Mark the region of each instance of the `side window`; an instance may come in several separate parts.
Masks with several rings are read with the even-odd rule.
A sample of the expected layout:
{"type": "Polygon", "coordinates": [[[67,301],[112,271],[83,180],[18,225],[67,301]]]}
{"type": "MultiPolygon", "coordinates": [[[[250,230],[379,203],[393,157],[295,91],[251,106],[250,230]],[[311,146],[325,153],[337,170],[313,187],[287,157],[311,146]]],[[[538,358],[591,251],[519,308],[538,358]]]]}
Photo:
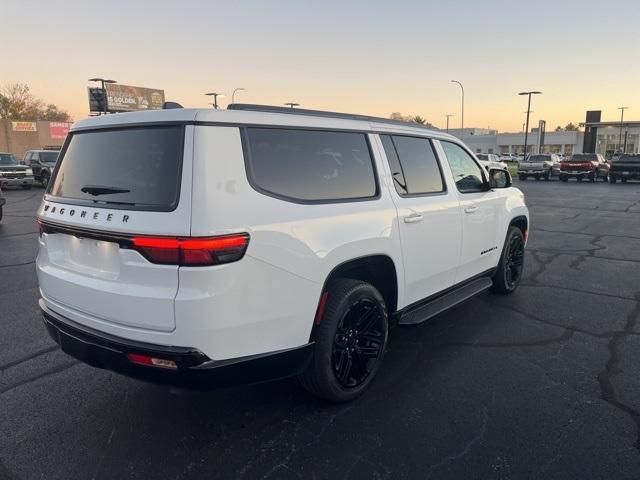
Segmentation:
{"type": "Polygon", "coordinates": [[[481,168],[467,152],[461,147],[453,142],[441,141],[441,144],[444,150],[458,189],[462,193],[468,193],[485,191],[485,184],[484,175],[481,168]]]}
{"type": "Polygon", "coordinates": [[[380,135],[392,173],[396,190],[399,195],[415,195],[444,192],[445,187],[442,175],[431,141],[425,138],[394,135],[380,135]]]}
{"type": "Polygon", "coordinates": [[[33,152],[30,159],[30,162],[34,164],[39,162],[39,153],[35,152],[33,152]]]}
{"type": "Polygon", "coordinates": [[[376,197],[378,192],[375,170],[367,138],[364,133],[323,131],[275,128],[256,128],[245,128],[245,156],[249,180],[256,189],[272,196],[305,202],[326,202],[364,199],[376,197]]]}

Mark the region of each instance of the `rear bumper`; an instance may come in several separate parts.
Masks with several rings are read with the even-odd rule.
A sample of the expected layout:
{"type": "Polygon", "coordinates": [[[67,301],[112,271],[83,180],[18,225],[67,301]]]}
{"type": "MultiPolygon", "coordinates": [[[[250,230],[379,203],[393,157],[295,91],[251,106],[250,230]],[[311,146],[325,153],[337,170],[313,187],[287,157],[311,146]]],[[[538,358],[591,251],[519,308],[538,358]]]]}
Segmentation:
{"type": "Polygon", "coordinates": [[[40,305],[44,323],[50,336],[58,343],[64,352],[92,366],[113,371],[124,375],[149,382],[189,388],[209,388],[261,382],[294,376],[302,372],[310,361],[313,349],[313,342],[296,348],[227,360],[213,361],[197,349],[185,347],[171,347],[132,341],[100,332],[80,325],[54,312],[47,307],[41,298],[40,305]],[[131,363],[127,357],[127,353],[136,353],[173,361],[178,367],[174,370],[131,363]]]}
{"type": "Polygon", "coordinates": [[[560,171],[559,174],[560,175],[572,177],[583,176],[587,176],[596,175],[596,172],[592,170],[588,170],[590,171],[560,171]]]}

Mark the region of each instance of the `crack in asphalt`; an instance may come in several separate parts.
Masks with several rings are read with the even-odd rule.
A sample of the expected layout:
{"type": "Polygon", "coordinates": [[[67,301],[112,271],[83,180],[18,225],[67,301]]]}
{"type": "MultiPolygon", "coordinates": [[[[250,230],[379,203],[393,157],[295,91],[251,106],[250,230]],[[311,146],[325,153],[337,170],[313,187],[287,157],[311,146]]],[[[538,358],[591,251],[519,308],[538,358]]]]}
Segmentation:
{"type": "Polygon", "coordinates": [[[0,366],[0,372],[16,366],[36,358],[42,355],[49,353],[58,349],[58,344],[50,347],[37,351],[27,356],[22,358],[5,364],[0,366]]]}
{"type": "Polygon", "coordinates": [[[0,389],[0,396],[8,392],[26,384],[31,383],[38,380],[67,370],[81,363],[79,360],[75,360],[70,362],[66,362],[54,368],[41,373],[36,375],[31,376],[25,379],[0,389]]]}
{"type": "Polygon", "coordinates": [[[633,310],[629,313],[623,332],[614,333],[611,338],[608,344],[609,357],[604,368],[597,376],[600,386],[602,399],[625,413],[632,419],[636,426],[636,441],[635,445],[636,450],[640,451],[640,412],[619,400],[616,395],[616,391],[613,381],[615,377],[623,372],[621,364],[623,360],[622,355],[624,341],[636,326],[640,317],[640,292],[636,292],[636,304],[633,310]]]}

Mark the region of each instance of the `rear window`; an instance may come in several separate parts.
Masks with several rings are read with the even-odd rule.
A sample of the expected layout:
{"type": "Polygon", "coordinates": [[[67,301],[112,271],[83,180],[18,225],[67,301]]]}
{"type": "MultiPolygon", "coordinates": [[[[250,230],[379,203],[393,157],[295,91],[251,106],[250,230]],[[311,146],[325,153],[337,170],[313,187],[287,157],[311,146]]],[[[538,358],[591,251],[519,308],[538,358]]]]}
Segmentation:
{"type": "Polygon", "coordinates": [[[365,133],[268,128],[246,128],[245,133],[245,154],[249,179],[253,186],[258,190],[269,195],[294,201],[318,203],[372,198],[376,196],[378,191],[373,162],[365,133]]]}
{"type": "Polygon", "coordinates": [[[55,163],[58,157],[58,152],[54,151],[49,151],[45,152],[40,152],[39,157],[40,155],[40,161],[44,163],[55,163]]]}
{"type": "Polygon", "coordinates": [[[570,157],[569,161],[572,162],[579,163],[595,161],[598,161],[597,155],[593,154],[575,154],[570,157]]]}
{"type": "Polygon", "coordinates": [[[118,207],[154,211],[171,211],[178,205],[183,145],[183,126],[155,126],[140,128],[114,129],[72,133],[50,186],[48,193],[56,198],[89,203],[98,207],[104,205],[114,208],[118,207]]]}

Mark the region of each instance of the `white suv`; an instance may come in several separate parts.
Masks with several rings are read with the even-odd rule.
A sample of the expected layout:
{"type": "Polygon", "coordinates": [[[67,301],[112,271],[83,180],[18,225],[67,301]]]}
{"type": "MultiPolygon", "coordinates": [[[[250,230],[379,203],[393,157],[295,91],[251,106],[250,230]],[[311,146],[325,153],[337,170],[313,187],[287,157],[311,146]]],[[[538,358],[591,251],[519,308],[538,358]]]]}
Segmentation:
{"type": "Polygon", "coordinates": [[[384,354],[390,323],[413,326],[488,288],[500,293],[510,293],[520,284],[529,219],[522,192],[512,186],[508,171],[483,169],[468,148],[454,137],[411,124],[363,116],[235,104],[231,110],[173,109],[96,117],[75,123],[62,150],[38,214],[40,251],[37,260],[42,312],[48,331],[65,352],[91,365],[154,382],[197,387],[253,382],[296,375],[310,392],[332,401],[349,401],[363,392],[377,372],[384,354]]]}

